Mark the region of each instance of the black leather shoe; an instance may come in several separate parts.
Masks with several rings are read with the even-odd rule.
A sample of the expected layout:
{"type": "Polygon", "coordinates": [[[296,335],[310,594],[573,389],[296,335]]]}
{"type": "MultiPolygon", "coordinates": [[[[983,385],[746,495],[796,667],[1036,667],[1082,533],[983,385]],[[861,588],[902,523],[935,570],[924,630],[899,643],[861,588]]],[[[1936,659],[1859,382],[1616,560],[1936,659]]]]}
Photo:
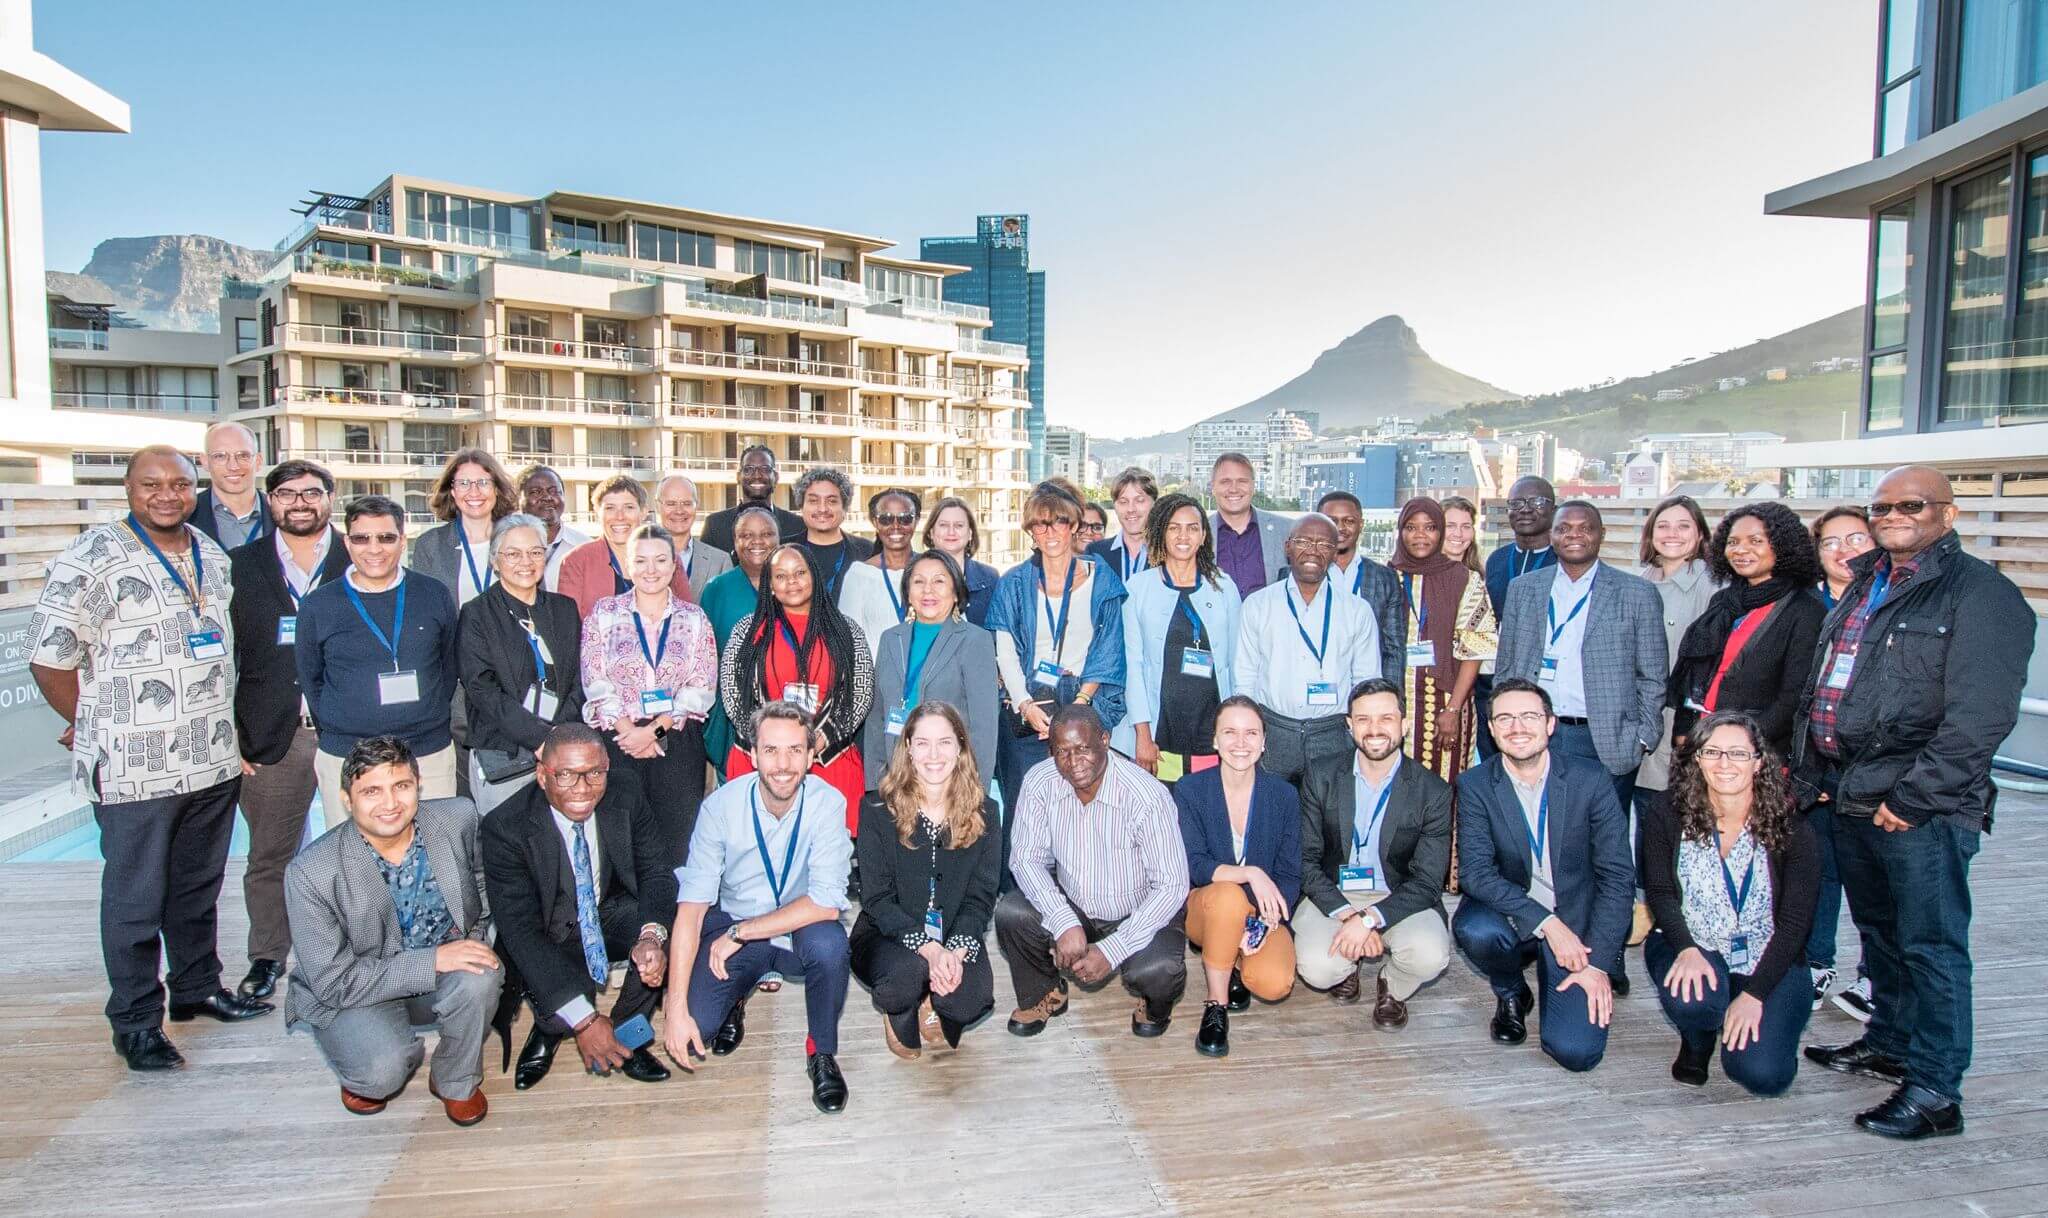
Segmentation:
{"type": "Polygon", "coordinates": [[[1609,975],[1610,987],[1614,997],[1626,997],[1630,991],[1630,984],[1628,976],[1623,965],[1618,962],[1609,975]]]}
{"type": "Polygon", "coordinates": [[[723,1056],[730,1055],[741,1045],[745,1034],[745,1005],[743,1001],[734,1004],[726,1019],[716,1032],[709,1047],[712,1055],[723,1056]]]}
{"type": "Polygon", "coordinates": [[[844,1111],[848,1098],[848,1088],[832,1053],[815,1053],[809,1056],[806,1069],[813,1086],[813,1102],[820,1112],[829,1115],[844,1111]]]}
{"type": "Polygon", "coordinates": [[[1704,1048],[1697,1048],[1688,1040],[1681,1035],[1680,1049],[1671,1067],[1672,1077],[1679,1083],[1694,1087],[1703,1087],[1708,1080],[1710,1066],[1714,1051],[1714,1040],[1708,1039],[1704,1048]]]}
{"type": "Polygon", "coordinates": [[[1195,1045],[1198,1052],[1209,1057],[1223,1057],[1229,1054],[1228,1033],[1228,1015],[1225,1005],[1212,1002],[1205,1002],[1195,1045]]]}
{"type": "Polygon", "coordinates": [[[124,1059],[129,1069],[140,1072],[169,1070],[185,1066],[185,1060],[159,1028],[151,1028],[143,1031],[112,1034],[113,1047],[124,1059]]]}
{"type": "Polygon", "coordinates": [[[1526,1040],[1527,1031],[1525,1017],[1533,1005],[1534,995],[1525,983],[1515,994],[1497,999],[1496,1011],[1490,1023],[1490,1035],[1495,1042],[1506,1045],[1519,1045],[1526,1040]]]}
{"type": "Polygon", "coordinates": [[[620,1069],[625,1076],[638,1082],[653,1083],[667,1081],[672,1073],[644,1045],[634,1051],[620,1069]]]}
{"type": "Polygon", "coordinates": [[[1905,1085],[1900,1087],[1883,1103],[1858,1115],[1854,1120],[1858,1128],[1903,1141],[1961,1134],[1965,1128],[1959,1103],[1944,1103],[1932,1092],[1917,1086],[1905,1085]]]}
{"type": "Polygon", "coordinates": [[[1809,1046],[1803,1050],[1807,1059],[1831,1070],[1903,1085],[1905,1070],[1903,1062],[1880,1053],[1869,1047],[1864,1039],[1860,1038],[1847,1044],[1833,1047],[1809,1046]]]}
{"type": "Polygon", "coordinates": [[[519,1054],[514,1074],[515,1089],[523,1091],[538,1085],[549,1073],[562,1037],[543,1032],[537,1025],[531,1031],[519,1054]]]}
{"type": "Polygon", "coordinates": [[[1162,1036],[1167,1030],[1171,1021],[1170,1013],[1154,1019],[1144,1000],[1140,1000],[1132,1013],[1132,1035],[1142,1038],[1156,1038],[1162,1036]]]}
{"type": "Polygon", "coordinates": [[[238,1022],[271,1013],[275,1008],[271,1003],[238,997],[221,988],[198,1003],[172,1003],[169,1007],[169,1018],[175,1022],[183,1022],[201,1016],[224,1022],[238,1022]]]}
{"type": "Polygon", "coordinates": [[[1228,994],[1228,1008],[1230,1012],[1239,1013],[1249,1010],[1252,999],[1251,991],[1243,984],[1239,970],[1232,970],[1228,994]]]}
{"type": "Polygon", "coordinates": [[[247,973],[237,987],[236,995],[245,1000],[261,1000],[270,998],[274,994],[277,983],[285,975],[286,969],[282,961],[263,958],[253,959],[247,973]]]}

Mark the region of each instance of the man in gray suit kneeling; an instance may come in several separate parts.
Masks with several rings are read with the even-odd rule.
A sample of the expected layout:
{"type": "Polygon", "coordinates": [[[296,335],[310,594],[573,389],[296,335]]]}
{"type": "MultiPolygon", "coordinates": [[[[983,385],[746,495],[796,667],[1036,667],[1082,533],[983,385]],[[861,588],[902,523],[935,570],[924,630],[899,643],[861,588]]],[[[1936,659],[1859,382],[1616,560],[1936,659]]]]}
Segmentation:
{"type": "Polygon", "coordinates": [[[482,877],[476,812],[467,798],[419,800],[419,769],[410,748],[395,736],[365,737],[352,748],[341,769],[342,802],[350,818],[308,845],[287,868],[284,896],[296,957],[285,1005],[289,1030],[310,1029],[339,1080],[343,1106],[357,1116],[378,1113],[404,1087],[425,1056],[416,1026],[437,1025],[440,1035],[430,1070],[430,1089],[457,1126],[475,1125],[488,1114],[481,1087],[481,1047],[504,983],[504,968],[487,942],[491,926],[482,877]]]}

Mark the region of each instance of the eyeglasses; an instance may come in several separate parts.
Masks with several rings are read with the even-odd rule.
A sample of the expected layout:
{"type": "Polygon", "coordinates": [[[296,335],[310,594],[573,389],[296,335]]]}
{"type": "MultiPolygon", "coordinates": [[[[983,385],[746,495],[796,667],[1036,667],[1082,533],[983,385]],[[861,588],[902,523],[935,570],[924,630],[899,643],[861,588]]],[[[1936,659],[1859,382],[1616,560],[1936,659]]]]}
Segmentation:
{"type": "Polygon", "coordinates": [[[1696,751],[1697,758],[1704,763],[1712,763],[1726,760],[1741,764],[1757,760],[1758,753],[1745,748],[1725,749],[1706,745],[1696,751]]]}
{"type": "Polygon", "coordinates": [[[1858,531],[1844,536],[1827,538],[1819,543],[1818,549],[1824,553],[1834,553],[1850,547],[1868,548],[1871,541],[1870,534],[1858,531]]]}
{"type": "Polygon", "coordinates": [[[582,786],[594,786],[600,784],[607,778],[608,768],[596,768],[585,770],[550,769],[549,776],[551,786],[566,789],[582,786]]]}
{"type": "Polygon", "coordinates": [[[1510,510],[1539,510],[1552,504],[1553,500],[1549,497],[1541,496],[1512,497],[1505,502],[1510,510]]]}
{"type": "Polygon", "coordinates": [[[288,507],[302,503],[311,506],[317,506],[328,498],[328,491],[323,488],[316,487],[304,489],[282,488],[269,492],[272,501],[282,506],[288,507]]]}
{"type": "Polygon", "coordinates": [[[500,549],[499,554],[500,560],[509,561],[543,562],[547,559],[548,551],[544,548],[508,548],[500,549]]]}
{"type": "Polygon", "coordinates": [[[1063,519],[1042,519],[1032,521],[1027,527],[1029,531],[1035,532],[1046,531],[1068,531],[1073,530],[1077,527],[1075,522],[1063,519]]]}
{"type": "Polygon", "coordinates": [[[208,457],[211,462],[224,465],[241,465],[250,464],[255,461],[255,454],[244,450],[235,452],[217,451],[207,453],[208,457]]]}
{"type": "Polygon", "coordinates": [[[1549,713],[1544,711],[1528,711],[1519,713],[1499,713],[1490,717],[1489,722],[1497,729],[1506,730],[1517,725],[1529,728],[1542,727],[1549,717],[1549,713]]]}
{"type": "Polygon", "coordinates": [[[1077,531],[1081,533],[1086,533],[1101,536],[1105,531],[1106,525],[1090,522],[1084,522],[1078,526],[1077,531]]]}
{"type": "Polygon", "coordinates": [[[1309,551],[1334,553],[1337,548],[1336,542],[1327,540],[1303,538],[1293,538],[1286,541],[1287,546],[1309,551]]]}
{"type": "Polygon", "coordinates": [[[459,491],[478,491],[492,488],[495,484],[491,478],[456,478],[451,484],[453,489],[459,491]]]}
{"type": "Polygon", "coordinates": [[[1930,506],[1937,506],[1951,504],[1953,500],[1936,500],[1909,499],[1893,502],[1871,502],[1867,508],[1867,514],[1874,520],[1887,516],[1895,511],[1907,516],[1918,516],[1930,506]]]}
{"type": "Polygon", "coordinates": [[[345,541],[352,546],[365,546],[373,544],[385,546],[397,545],[402,539],[402,535],[395,532],[372,534],[347,534],[345,541]]]}
{"type": "Polygon", "coordinates": [[[913,526],[918,518],[916,513],[879,513],[872,517],[873,523],[880,527],[906,527],[913,526]]]}

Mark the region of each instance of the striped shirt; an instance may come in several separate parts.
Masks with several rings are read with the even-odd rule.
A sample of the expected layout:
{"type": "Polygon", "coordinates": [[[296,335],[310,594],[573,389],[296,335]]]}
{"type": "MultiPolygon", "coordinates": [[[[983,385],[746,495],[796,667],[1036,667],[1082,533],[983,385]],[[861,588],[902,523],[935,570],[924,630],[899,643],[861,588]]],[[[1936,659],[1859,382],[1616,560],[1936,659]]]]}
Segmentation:
{"type": "Polygon", "coordinates": [[[1189,894],[1188,866],[1175,805],[1166,788],[1134,763],[1112,753],[1095,799],[1085,806],[1051,760],[1036,765],[1025,778],[1019,794],[1011,869],[1021,891],[1041,915],[1042,925],[1054,938],[1081,924],[1075,910],[1096,921],[1121,921],[1121,925],[1098,944],[1113,968],[1147,946],[1182,908],[1189,894]]]}

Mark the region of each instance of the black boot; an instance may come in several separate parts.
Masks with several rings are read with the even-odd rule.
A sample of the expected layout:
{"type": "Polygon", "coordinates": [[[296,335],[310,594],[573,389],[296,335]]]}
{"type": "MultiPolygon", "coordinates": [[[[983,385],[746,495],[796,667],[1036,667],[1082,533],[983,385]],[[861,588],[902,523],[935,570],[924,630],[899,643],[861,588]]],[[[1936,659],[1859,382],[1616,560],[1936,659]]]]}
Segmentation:
{"type": "Polygon", "coordinates": [[[1711,1033],[1696,1035],[1682,1033],[1679,1051],[1671,1067],[1672,1077],[1681,1084],[1696,1087],[1704,1086],[1708,1080],[1710,1065],[1713,1057],[1715,1040],[1711,1033]]]}

